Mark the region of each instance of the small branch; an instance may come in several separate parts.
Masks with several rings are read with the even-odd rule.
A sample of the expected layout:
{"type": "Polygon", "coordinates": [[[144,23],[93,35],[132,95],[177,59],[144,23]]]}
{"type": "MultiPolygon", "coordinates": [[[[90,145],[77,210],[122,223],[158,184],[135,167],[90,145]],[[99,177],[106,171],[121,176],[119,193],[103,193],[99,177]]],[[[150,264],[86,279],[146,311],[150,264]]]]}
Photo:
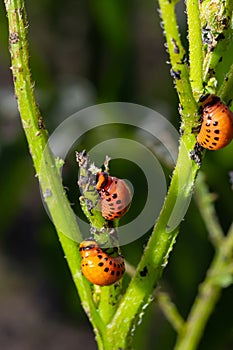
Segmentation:
{"type": "MultiPolygon", "coordinates": [[[[85,150],[81,152],[76,152],[76,158],[79,165],[79,171],[80,169],[78,184],[82,194],[81,199],[81,206],[83,211],[90,223],[90,231],[94,238],[98,243],[99,245],[108,247],[117,247],[120,255],[117,231],[115,227],[103,218],[99,204],[99,196],[95,188],[96,174],[100,170],[91,162],[88,155],[85,150]]],[[[99,288],[93,288],[93,298],[94,300],[98,299],[98,312],[104,324],[108,325],[114,314],[118,304],[121,293],[121,280],[118,283],[107,287],[99,288]]],[[[108,169],[108,165],[110,158],[105,159],[105,171],[108,169]]]]}
{"type": "MultiPolygon", "coordinates": [[[[229,101],[231,101],[230,105],[232,104],[232,100],[233,96],[232,92],[233,90],[233,64],[231,64],[230,68],[221,85],[217,93],[223,100],[224,102],[225,100],[228,105],[229,101]]],[[[233,55],[233,51],[232,49],[231,58],[233,55]]]]}
{"type": "Polygon", "coordinates": [[[196,183],[194,195],[203,219],[208,230],[210,239],[215,246],[216,247],[218,247],[224,237],[224,233],[218,221],[214,206],[213,204],[214,200],[214,194],[209,193],[207,186],[204,181],[204,174],[199,172],[198,177],[196,183]]]}
{"type": "Polygon", "coordinates": [[[158,302],[158,304],[167,319],[176,331],[179,333],[183,330],[184,325],[184,321],[177,309],[175,305],[172,302],[168,294],[163,292],[158,292],[156,295],[156,299],[158,302]]]}

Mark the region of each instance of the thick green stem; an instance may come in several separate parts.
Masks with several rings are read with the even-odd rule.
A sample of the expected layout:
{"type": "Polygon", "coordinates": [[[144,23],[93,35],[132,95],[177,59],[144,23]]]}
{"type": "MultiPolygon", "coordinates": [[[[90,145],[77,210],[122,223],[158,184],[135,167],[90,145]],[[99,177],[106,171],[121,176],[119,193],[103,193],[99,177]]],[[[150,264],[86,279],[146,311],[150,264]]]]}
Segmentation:
{"type": "Polygon", "coordinates": [[[173,174],[172,181],[161,213],[141,260],[124,296],[123,296],[112,322],[108,325],[108,332],[110,339],[115,339],[117,342],[113,345],[112,350],[118,349],[120,347],[125,348],[127,344],[129,334],[134,324],[143,313],[146,307],[149,303],[154,289],[168,261],[169,254],[172,249],[176,237],[178,233],[178,223],[173,219],[180,214],[180,221],[185,212],[185,208],[182,203],[186,203],[187,209],[192,192],[193,186],[198,168],[196,164],[192,162],[187,151],[189,148],[189,138],[182,136],[177,164],[173,174]],[[176,214],[174,217],[174,211],[176,214]]]}
{"type": "MultiPolygon", "coordinates": [[[[181,42],[176,18],[175,7],[176,2],[172,1],[163,0],[159,0],[159,4],[161,12],[161,16],[163,23],[164,29],[164,33],[166,37],[167,46],[171,63],[171,74],[174,79],[175,85],[179,96],[180,104],[181,109],[180,110],[185,131],[190,134],[193,123],[195,119],[193,114],[197,109],[196,103],[194,99],[192,94],[192,90],[189,77],[189,73],[187,63],[187,55],[185,51],[181,42]]],[[[195,64],[193,61],[193,65],[195,64]]]]}
{"type": "Polygon", "coordinates": [[[199,0],[187,0],[186,3],[188,24],[189,48],[190,77],[190,80],[194,96],[197,101],[202,92],[203,88],[203,78],[202,74],[203,70],[202,71],[203,60],[202,39],[200,18],[199,7],[199,0]]]}
{"type": "Polygon", "coordinates": [[[90,285],[81,274],[80,267],[80,256],[78,252],[76,241],[80,241],[81,235],[77,226],[75,216],[66,197],[62,184],[59,172],[59,165],[54,158],[47,144],[47,133],[44,126],[43,121],[36,103],[34,93],[34,85],[31,79],[31,74],[29,66],[29,59],[27,37],[27,22],[26,18],[25,5],[23,0],[5,0],[5,5],[7,13],[9,25],[9,42],[12,64],[11,68],[19,110],[23,126],[36,172],[42,191],[43,196],[46,203],[55,226],[68,264],[70,268],[83,305],[92,322],[97,335],[97,341],[101,344],[101,338],[98,329],[104,328],[101,320],[95,308],[92,298],[90,285]]]}

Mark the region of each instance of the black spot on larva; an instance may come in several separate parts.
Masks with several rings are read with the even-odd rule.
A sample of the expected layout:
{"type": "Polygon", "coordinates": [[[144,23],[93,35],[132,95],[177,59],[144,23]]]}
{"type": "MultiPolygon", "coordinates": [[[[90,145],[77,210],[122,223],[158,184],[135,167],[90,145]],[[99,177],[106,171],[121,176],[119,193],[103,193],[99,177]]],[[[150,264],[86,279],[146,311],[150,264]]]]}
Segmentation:
{"type": "Polygon", "coordinates": [[[120,199],[116,201],[116,204],[121,204],[122,201],[120,199]]]}
{"type": "Polygon", "coordinates": [[[206,132],[209,133],[212,131],[210,129],[206,129],[206,132]]]}
{"type": "Polygon", "coordinates": [[[117,271],[116,275],[119,276],[120,275],[120,271],[117,271]]]}
{"type": "Polygon", "coordinates": [[[102,262],[98,263],[98,266],[102,267],[104,264],[105,263],[102,262]]]}
{"type": "Polygon", "coordinates": [[[205,125],[207,126],[211,126],[209,125],[211,124],[209,120],[208,123],[207,121],[205,125]]]}
{"type": "Polygon", "coordinates": [[[111,194],[109,192],[104,190],[103,192],[105,193],[105,196],[109,196],[111,194]]]}
{"type": "Polygon", "coordinates": [[[106,271],[106,274],[109,270],[109,268],[107,266],[104,270],[105,273],[106,271]]]}
{"type": "Polygon", "coordinates": [[[115,273],[115,271],[113,269],[111,272],[111,275],[114,275],[115,273]]]}
{"type": "Polygon", "coordinates": [[[115,199],[117,198],[117,193],[113,193],[115,194],[112,194],[112,198],[115,199]]]}
{"type": "Polygon", "coordinates": [[[215,146],[218,144],[216,142],[212,142],[212,145],[215,146]]]}
{"type": "Polygon", "coordinates": [[[148,273],[148,270],[146,265],[143,269],[143,270],[140,271],[140,275],[141,277],[145,277],[148,273]]]}
{"type": "Polygon", "coordinates": [[[213,126],[217,126],[218,125],[218,121],[214,121],[213,124],[213,126]]]}
{"type": "Polygon", "coordinates": [[[117,266],[115,262],[114,265],[115,269],[117,266]]]}
{"type": "Polygon", "coordinates": [[[120,215],[122,214],[122,211],[119,211],[115,214],[120,215]]]}
{"type": "Polygon", "coordinates": [[[97,257],[101,260],[103,257],[101,254],[98,254],[97,257]]]}
{"type": "Polygon", "coordinates": [[[214,130],[215,135],[216,134],[220,134],[220,130],[218,129],[216,130],[214,130]]]}
{"type": "Polygon", "coordinates": [[[112,265],[112,260],[110,260],[109,265],[112,265]]]}
{"type": "Polygon", "coordinates": [[[124,206],[122,205],[120,206],[119,207],[118,205],[117,210],[121,211],[120,210],[124,209],[124,206]]]}
{"type": "Polygon", "coordinates": [[[106,199],[107,202],[110,202],[111,200],[110,196],[109,198],[106,199]]]}
{"type": "Polygon", "coordinates": [[[219,137],[214,137],[214,140],[219,141],[219,137]]]}

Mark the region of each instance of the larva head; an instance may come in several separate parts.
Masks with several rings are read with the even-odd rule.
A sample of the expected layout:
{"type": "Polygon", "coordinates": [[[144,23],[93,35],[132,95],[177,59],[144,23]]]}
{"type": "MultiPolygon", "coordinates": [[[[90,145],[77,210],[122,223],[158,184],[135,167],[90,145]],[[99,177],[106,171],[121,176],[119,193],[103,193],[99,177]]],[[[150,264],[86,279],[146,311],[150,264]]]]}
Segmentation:
{"type": "Polygon", "coordinates": [[[105,172],[99,172],[98,174],[97,172],[96,179],[96,190],[99,191],[104,190],[109,187],[112,182],[112,178],[105,172]]]}

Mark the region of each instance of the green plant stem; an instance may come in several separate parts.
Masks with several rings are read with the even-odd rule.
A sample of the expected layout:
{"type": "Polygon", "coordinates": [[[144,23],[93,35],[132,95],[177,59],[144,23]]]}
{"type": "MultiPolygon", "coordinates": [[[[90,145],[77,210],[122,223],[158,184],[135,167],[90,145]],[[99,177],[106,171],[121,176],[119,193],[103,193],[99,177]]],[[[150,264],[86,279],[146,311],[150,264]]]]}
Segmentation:
{"type": "Polygon", "coordinates": [[[232,251],[233,245],[231,244],[226,245],[224,244],[216,255],[212,263],[205,280],[200,286],[198,295],[193,305],[186,323],[179,335],[176,345],[174,349],[177,350],[195,350],[200,340],[207,322],[216,304],[219,299],[222,287],[221,283],[218,283],[219,278],[222,274],[225,275],[226,263],[226,252],[228,256],[232,251]]]}
{"type": "MultiPolygon", "coordinates": [[[[233,81],[233,63],[232,63],[226,77],[225,78],[222,83],[217,93],[222,99],[228,103],[231,98],[232,101],[233,81]]],[[[233,50],[232,53],[233,55],[233,50]]]]}
{"type": "MultiPolygon", "coordinates": [[[[116,228],[109,227],[109,222],[103,218],[98,200],[99,196],[93,184],[95,180],[96,174],[100,169],[95,168],[88,155],[85,150],[80,153],[76,152],[76,157],[80,170],[78,184],[82,194],[80,202],[83,211],[90,223],[90,230],[100,246],[102,245],[109,247],[114,246],[119,247],[117,232],[116,228]]],[[[117,284],[101,288],[94,285],[92,298],[99,301],[95,304],[98,308],[98,313],[103,322],[106,326],[112,318],[118,305],[122,285],[120,281],[117,284]]],[[[109,158],[105,159],[105,171],[109,170],[108,169],[109,158]]]]}
{"type": "MultiPolygon", "coordinates": [[[[206,201],[200,199],[199,197],[198,202],[202,214],[209,230],[215,231],[213,238],[216,248],[215,256],[207,273],[207,275],[204,281],[199,288],[199,292],[194,302],[187,320],[184,325],[179,334],[175,348],[175,350],[192,350],[196,349],[202,335],[207,322],[220,296],[221,289],[231,284],[233,279],[232,272],[233,239],[233,223],[226,237],[222,237],[222,233],[219,227],[218,222],[214,219],[210,225],[208,221],[213,219],[216,214],[213,205],[213,201],[208,200],[208,195],[206,201]]],[[[207,187],[202,182],[204,178],[199,178],[199,182],[198,187],[200,192],[199,195],[206,194],[207,187]]]]}
{"type": "MultiPolygon", "coordinates": [[[[213,285],[211,282],[211,278],[207,277],[204,283],[200,287],[198,296],[192,308],[186,324],[179,336],[174,350],[194,350],[199,342],[203,333],[206,324],[209,317],[212,312],[215,305],[219,298],[221,289],[220,285],[213,285]]],[[[210,274],[216,270],[218,270],[221,263],[218,258],[213,264],[211,269],[209,272],[210,274]]]]}
{"type": "MultiPolygon", "coordinates": [[[[185,131],[189,134],[191,133],[191,129],[193,125],[193,121],[197,120],[194,113],[197,111],[197,106],[192,94],[192,90],[189,78],[189,73],[187,65],[187,60],[186,53],[181,42],[176,18],[175,7],[176,2],[164,0],[159,0],[159,4],[161,13],[161,16],[164,28],[164,33],[166,37],[167,46],[170,60],[171,64],[171,75],[173,76],[178,95],[179,97],[181,110],[180,110],[185,131]]],[[[195,63],[193,60],[193,66],[195,63]]]]}
{"type": "Polygon", "coordinates": [[[18,106],[23,126],[36,172],[36,176],[38,177],[44,199],[47,205],[52,219],[55,226],[65,255],[81,299],[84,308],[93,324],[97,336],[97,340],[101,346],[101,339],[99,331],[104,328],[102,321],[95,308],[92,298],[90,286],[81,273],[80,268],[81,259],[78,252],[76,240],[78,241],[81,237],[74,214],[66,197],[62,184],[59,172],[59,168],[47,144],[47,132],[45,129],[41,115],[37,106],[34,94],[34,84],[32,83],[29,65],[29,59],[27,37],[27,24],[24,0],[5,0],[5,4],[9,25],[9,44],[12,63],[11,67],[13,76],[16,98],[17,96],[18,106]]]}
{"type": "Polygon", "coordinates": [[[198,100],[202,92],[203,88],[203,78],[202,71],[203,59],[202,40],[201,25],[200,21],[199,2],[198,0],[187,0],[186,3],[188,23],[189,47],[189,52],[190,74],[190,80],[194,96],[198,100]]]}

